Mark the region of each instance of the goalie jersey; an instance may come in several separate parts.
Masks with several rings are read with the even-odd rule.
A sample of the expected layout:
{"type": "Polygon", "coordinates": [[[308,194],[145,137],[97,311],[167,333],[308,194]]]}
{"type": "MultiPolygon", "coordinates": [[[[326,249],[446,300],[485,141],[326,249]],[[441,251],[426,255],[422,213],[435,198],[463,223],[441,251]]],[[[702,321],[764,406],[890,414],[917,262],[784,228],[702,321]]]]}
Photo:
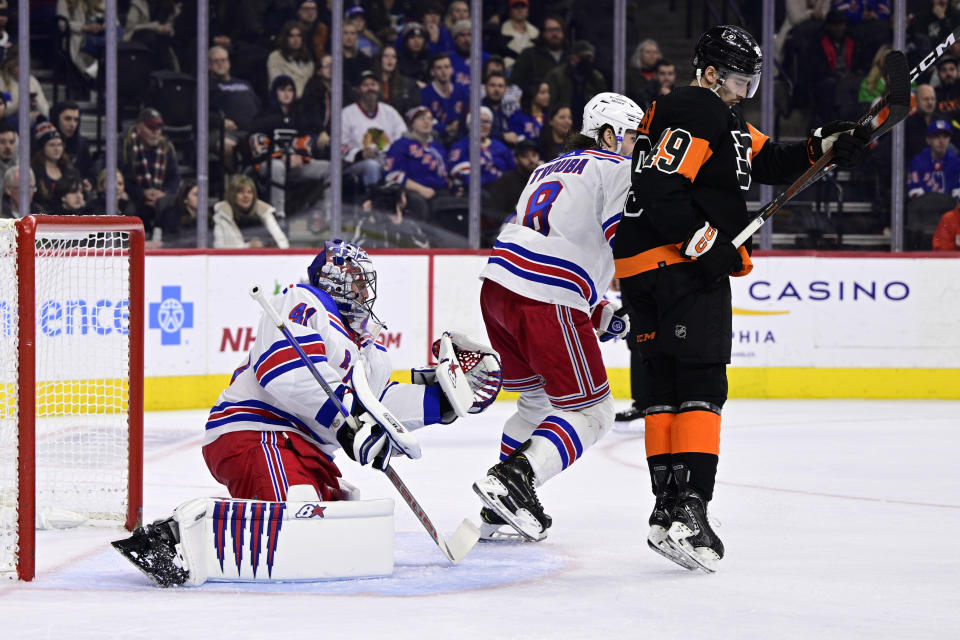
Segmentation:
{"type": "Polygon", "coordinates": [[[544,302],[572,307],[587,313],[599,302],[611,281],[614,272],[612,246],[630,183],[630,158],[606,151],[592,148],[572,151],[534,169],[517,203],[516,221],[504,225],[480,278],[488,278],[525,297],[544,302]]]}
{"type": "MultiPolygon", "coordinates": [[[[335,435],[344,418],[280,331],[264,314],[258,326],[255,342],[246,360],[233,374],[230,385],[221,393],[207,420],[203,445],[209,444],[225,433],[244,430],[261,431],[295,431],[330,457],[340,447],[335,435]]],[[[440,387],[403,384],[388,381],[393,370],[386,349],[368,336],[359,336],[344,323],[333,300],[324,290],[301,284],[289,287],[271,301],[304,351],[347,409],[352,408],[353,398],[350,383],[353,367],[363,366],[371,389],[385,406],[409,429],[441,422],[440,387]]]]}

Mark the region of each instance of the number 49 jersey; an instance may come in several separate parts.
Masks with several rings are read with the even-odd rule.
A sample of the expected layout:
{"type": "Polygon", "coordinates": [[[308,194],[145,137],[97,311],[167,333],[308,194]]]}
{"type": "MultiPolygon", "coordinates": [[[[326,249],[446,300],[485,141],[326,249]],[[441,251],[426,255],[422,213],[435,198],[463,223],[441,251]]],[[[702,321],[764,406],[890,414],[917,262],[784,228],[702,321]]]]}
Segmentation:
{"type": "Polygon", "coordinates": [[[519,295],[544,302],[572,307],[587,313],[599,302],[613,276],[613,241],[630,184],[630,162],[628,157],[597,149],[582,149],[561,156],[534,169],[517,203],[516,221],[503,227],[480,277],[493,280],[519,295]]]}

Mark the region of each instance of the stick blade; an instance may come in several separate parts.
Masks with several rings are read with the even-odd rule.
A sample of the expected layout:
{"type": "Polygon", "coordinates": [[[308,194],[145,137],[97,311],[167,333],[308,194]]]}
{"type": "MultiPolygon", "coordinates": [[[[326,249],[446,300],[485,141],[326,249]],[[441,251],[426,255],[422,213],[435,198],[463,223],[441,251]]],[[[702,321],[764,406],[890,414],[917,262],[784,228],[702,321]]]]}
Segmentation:
{"type": "Polygon", "coordinates": [[[892,50],[885,59],[885,63],[887,75],[887,106],[878,116],[879,125],[871,134],[871,140],[878,138],[890,130],[909,115],[911,103],[910,70],[906,56],[902,51],[892,50]]]}
{"type": "Polygon", "coordinates": [[[449,552],[449,557],[454,563],[458,562],[470,552],[480,539],[480,531],[478,527],[468,519],[464,519],[457,529],[446,541],[446,545],[449,552]]]}

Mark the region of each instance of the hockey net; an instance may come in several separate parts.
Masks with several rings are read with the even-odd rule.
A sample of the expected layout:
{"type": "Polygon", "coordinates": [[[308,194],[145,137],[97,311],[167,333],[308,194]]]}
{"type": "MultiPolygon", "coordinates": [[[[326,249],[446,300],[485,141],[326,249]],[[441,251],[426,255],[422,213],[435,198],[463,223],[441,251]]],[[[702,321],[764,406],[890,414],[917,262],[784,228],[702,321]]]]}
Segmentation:
{"type": "Polygon", "coordinates": [[[34,575],[35,528],[67,528],[82,524],[135,525],[140,514],[142,453],[143,229],[138,219],[94,216],[84,218],[37,216],[17,221],[0,219],[0,576],[30,580],[34,575]]]}

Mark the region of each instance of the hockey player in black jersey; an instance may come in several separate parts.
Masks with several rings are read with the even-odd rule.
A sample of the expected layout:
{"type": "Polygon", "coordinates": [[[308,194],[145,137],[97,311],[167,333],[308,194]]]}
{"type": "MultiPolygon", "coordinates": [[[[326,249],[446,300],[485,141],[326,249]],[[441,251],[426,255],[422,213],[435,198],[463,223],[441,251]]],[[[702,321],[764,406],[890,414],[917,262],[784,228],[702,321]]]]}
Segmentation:
{"type": "Polygon", "coordinates": [[[744,198],[752,180],[770,184],[791,182],[832,146],[836,165],[855,166],[862,154],[869,133],[850,122],[832,122],[812,132],[806,143],[777,144],[742,119],[736,104],[754,94],[761,78],[762,54],[753,37],[739,26],[711,27],[698,39],[694,59],[695,77],[692,83],[657,99],[645,113],[633,155],[632,188],[615,238],[614,258],[623,296],[632,310],[630,318],[645,359],[645,431],[646,453],[656,502],[650,520],[649,547],[686,568],[713,572],[723,555],[723,546],[707,519],[707,505],[713,495],[719,450],[721,410],[727,397],[726,364],[730,362],[732,314],[729,276],[744,276],[752,269],[750,241],[738,250],[730,241],[750,222],[744,198]]]}

